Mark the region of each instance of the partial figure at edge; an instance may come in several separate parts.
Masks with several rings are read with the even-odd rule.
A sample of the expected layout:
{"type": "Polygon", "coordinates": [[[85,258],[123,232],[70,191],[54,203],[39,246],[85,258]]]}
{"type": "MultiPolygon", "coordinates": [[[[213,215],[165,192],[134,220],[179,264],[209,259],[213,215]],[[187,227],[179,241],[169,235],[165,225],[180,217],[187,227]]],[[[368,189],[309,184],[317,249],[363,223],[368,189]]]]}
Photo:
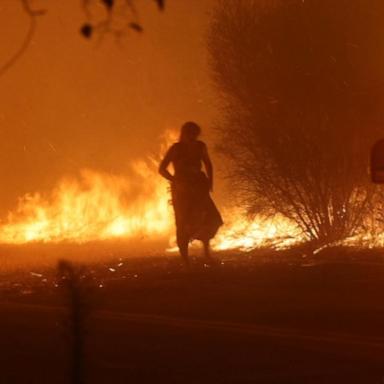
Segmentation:
{"type": "Polygon", "coordinates": [[[210,247],[209,241],[216,235],[219,228],[223,223],[221,216],[210,195],[213,188],[213,167],[208,152],[206,144],[198,139],[201,132],[200,126],[193,122],[187,122],[182,126],[179,141],[169,148],[159,167],[159,173],[165,178],[171,182],[172,203],[174,208],[176,227],[176,238],[180,254],[187,265],[189,265],[189,259],[188,248],[189,242],[196,239],[203,242],[205,257],[211,262],[210,247]],[[174,172],[172,175],[168,170],[169,164],[173,165],[174,172]],[[205,173],[201,170],[204,163],[205,173]]]}

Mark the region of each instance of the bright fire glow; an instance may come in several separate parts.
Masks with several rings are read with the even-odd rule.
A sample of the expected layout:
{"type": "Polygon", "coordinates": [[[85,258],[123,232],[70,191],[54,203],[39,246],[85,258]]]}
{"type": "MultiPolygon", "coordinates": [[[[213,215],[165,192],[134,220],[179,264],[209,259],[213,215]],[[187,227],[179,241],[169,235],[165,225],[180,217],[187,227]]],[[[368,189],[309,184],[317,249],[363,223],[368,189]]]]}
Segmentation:
{"type": "Polygon", "coordinates": [[[49,197],[45,198],[41,194],[27,195],[20,200],[16,211],[9,214],[6,222],[0,226],[0,243],[24,243],[33,241],[50,242],[70,241],[77,242],[85,242],[97,240],[103,240],[116,237],[129,237],[166,234],[170,231],[171,225],[167,190],[167,186],[149,172],[149,168],[140,163],[135,169],[135,186],[128,179],[121,176],[113,176],[86,170],[82,170],[78,179],[65,179],[54,189],[49,197]],[[141,180],[143,184],[142,194],[137,196],[135,191],[137,187],[136,183],[141,180]]]}
{"type": "Polygon", "coordinates": [[[257,248],[269,246],[277,249],[281,248],[285,248],[299,242],[302,238],[298,229],[295,225],[284,217],[277,216],[268,219],[261,217],[251,219],[247,219],[240,211],[233,210],[231,211],[226,211],[225,215],[227,222],[212,243],[214,250],[238,249],[248,251],[257,248]]]}
{"type": "MultiPolygon", "coordinates": [[[[171,237],[174,230],[174,220],[167,183],[157,174],[158,158],[150,158],[132,164],[129,177],[108,174],[85,169],[80,171],[78,177],[62,179],[49,195],[45,196],[39,193],[25,195],[20,199],[17,207],[0,225],[0,243],[21,244],[31,242],[60,242],[65,241],[77,243],[118,238],[128,238],[166,236],[171,237]]],[[[285,247],[298,241],[298,232],[292,223],[281,217],[270,219],[248,219],[238,210],[228,210],[223,215],[226,223],[212,243],[216,250],[237,249],[248,250],[264,246],[285,247]]],[[[162,151],[175,139],[169,133],[162,151]]]]}

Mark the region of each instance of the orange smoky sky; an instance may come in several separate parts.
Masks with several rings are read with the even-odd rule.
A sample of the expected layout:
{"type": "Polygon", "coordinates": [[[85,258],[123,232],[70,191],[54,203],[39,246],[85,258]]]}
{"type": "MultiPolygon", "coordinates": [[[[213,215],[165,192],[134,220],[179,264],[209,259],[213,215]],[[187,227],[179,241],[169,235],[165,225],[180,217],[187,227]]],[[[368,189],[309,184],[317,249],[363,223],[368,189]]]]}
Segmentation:
{"type": "MultiPolygon", "coordinates": [[[[38,18],[36,32],[25,54],[0,79],[0,106],[1,147],[0,176],[2,183],[0,194],[2,213],[14,205],[17,197],[29,192],[49,190],[62,176],[76,173],[82,167],[121,174],[133,158],[145,156],[157,147],[159,138],[167,128],[178,128],[183,121],[193,119],[202,124],[208,144],[212,144],[212,127],[216,109],[209,73],[205,40],[209,16],[214,0],[168,0],[165,12],[159,12],[152,1],[137,0],[140,21],[144,28],[143,34],[131,31],[117,43],[109,34],[100,43],[95,39],[87,40],[80,35],[79,29],[86,19],[78,0],[35,0],[30,2],[35,9],[45,8],[48,13],[38,18]]],[[[28,19],[18,0],[0,0],[0,62],[4,62],[20,47],[28,27],[28,19]]]]}

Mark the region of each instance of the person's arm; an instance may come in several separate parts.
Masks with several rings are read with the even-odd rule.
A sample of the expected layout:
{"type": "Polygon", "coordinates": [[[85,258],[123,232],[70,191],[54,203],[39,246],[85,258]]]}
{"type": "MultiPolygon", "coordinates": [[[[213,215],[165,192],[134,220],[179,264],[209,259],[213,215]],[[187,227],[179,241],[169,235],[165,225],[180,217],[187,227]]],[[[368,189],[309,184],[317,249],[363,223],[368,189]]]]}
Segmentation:
{"type": "Polygon", "coordinates": [[[174,180],[174,176],[168,171],[168,167],[171,161],[172,161],[173,153],[172,146],[168,151],[163,159],[160,163],[159,167],[159,171],[160,175],[164,177],[166,179],[172,182],[174,180]]]}
{"type": "Polygon", "coordinates": [[[208,151],[206,145],[204,145],[203,152],[202,160],[204,164],[209,182],[209,187],[211,192],[213,189],[213,166],[209,156],[208,151]]]}

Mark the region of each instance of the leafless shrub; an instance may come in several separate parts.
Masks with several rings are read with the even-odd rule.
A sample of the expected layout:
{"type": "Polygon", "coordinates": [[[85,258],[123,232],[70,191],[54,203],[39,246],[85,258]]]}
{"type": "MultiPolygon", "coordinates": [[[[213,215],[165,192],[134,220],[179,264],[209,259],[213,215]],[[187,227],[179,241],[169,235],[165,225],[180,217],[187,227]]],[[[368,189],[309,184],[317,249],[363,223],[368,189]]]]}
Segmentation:
{"type": "Polygon", "coordinates": [[[378,44],[378,36],[384,36],[384,8],[381,0],[373,0],[367,4],[365,0],[296,0],[267,2],[260,0],[220,0],[213,16],[208,41],[212,70],[215,83],[222,96],[222,118],[220,122],[221,148],[232,163],[231,183],[237,186],[250,212],[280,213],[297,223],[309,240],[318,243],[331,243],[354,233],[361,225],[369,209],[373,194],[367,172],[370,146],[380,134],[379,129],[384,121],[382,114],[384,97],[384,44],[378,44]]]}

